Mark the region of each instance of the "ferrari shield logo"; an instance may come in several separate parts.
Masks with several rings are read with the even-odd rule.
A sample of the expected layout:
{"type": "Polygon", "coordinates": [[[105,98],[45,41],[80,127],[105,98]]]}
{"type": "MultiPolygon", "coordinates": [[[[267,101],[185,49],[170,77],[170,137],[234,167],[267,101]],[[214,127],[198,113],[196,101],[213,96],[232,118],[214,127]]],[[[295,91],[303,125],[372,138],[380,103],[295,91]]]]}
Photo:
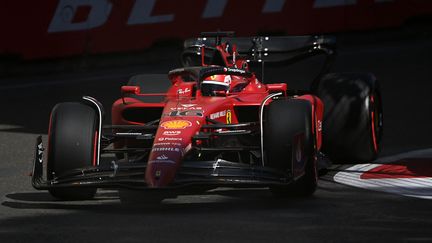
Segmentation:
{"type": "Polygon", "coordinates": [[[226,113],[226,122],[227,124],[231,124],[232,122],[232,114],[230,110],[227,110],[226,113]]]}

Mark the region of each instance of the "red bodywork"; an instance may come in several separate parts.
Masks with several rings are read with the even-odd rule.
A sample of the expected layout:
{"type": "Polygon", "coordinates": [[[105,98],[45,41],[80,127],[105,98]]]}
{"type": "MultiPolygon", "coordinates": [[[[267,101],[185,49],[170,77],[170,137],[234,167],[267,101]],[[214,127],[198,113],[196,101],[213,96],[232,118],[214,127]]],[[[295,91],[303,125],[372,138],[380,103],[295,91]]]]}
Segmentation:
{"type": "MultiPolygon", "coordinates": [[[[134,93],[135,97],[124,97],[116,101],[112,107],[112,125],[145,125],[142,121],[127,120],[124,115],[127,110],[142,110],[144,115],[146,109],[160,109],[160,119],[158,128],[152,145],[152,149],[148,157],[145,179],[149,187],[166,187],[174,180],[177,171],[181,166],[183,160],[192,149],[192,137],[201,131],[203,125],[209,124],[208,119],[226,124],[237,124],[242,119],[236,111],[238,107],[257,107],[256,112],[270,93],[282,92],[281,96],[287,96],[287,87],[286,83],[276,84],[263,84],[254,75],[247,77],[231,75],[230,91],[220,96],[203,96],[196,82],[192,82],[183,79],[182,75],[170,75],[171,86],[165,94],[135,94],[139,92],[138,87],[124,86],[121,90],[126,93],[134,93]],[[148,103],[141,100],[138,97],[165,96],[164,101],[157,103],[148,103]],[[237,92],[231,91],[239,82],[246,86],[237,92]]],[[[316,145],[318,152],[321,147],[321,127],[323,115],[323,102],[314,95],[304,95],[290,98],[307,100],[312,106],[313,127],[311,129],[316,139],[316,145]]],[[[229,54],[223,44],[217,47],[224,58],[228,68],[235,68],[239,66],[247,70],[246,61],[239,58],[232,58],[236,53],[229,54]]],[[[125,143],[115,143],[116,148],[123,147],[125,143]]],[[[269,99],[264,105],[268,105],[273,100],[269,99]]]]}

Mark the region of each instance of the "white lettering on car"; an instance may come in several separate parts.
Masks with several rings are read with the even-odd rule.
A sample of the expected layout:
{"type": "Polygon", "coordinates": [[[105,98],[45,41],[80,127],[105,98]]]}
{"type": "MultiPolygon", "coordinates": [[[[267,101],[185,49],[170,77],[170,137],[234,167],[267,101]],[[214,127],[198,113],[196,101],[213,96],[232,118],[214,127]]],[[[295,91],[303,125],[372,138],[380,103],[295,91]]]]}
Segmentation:
{"type": "Polygon", "coordinates": [[[163,135],[172,136],[177,136],[181,134],[181,131],[165,131],[164,130],[163,135]]]}
{"type": "Polygon", "coordinates": [[[177,110],[173,111],[170,111],[172,112],[163,115],[164,117],[168,116],[169,117],[202,117],[204,113],[202,110],[188,110],[182,111],[177,110]]]}
{"type": "Polygon", "coordinates": [[[197,104],[182,104],[180,105],[186,108],[189,108],[194,106],[197,104]]]}
{"type": "Polygon", "coordinates": [[[192,110],[203,110],[203,108],[201,107],[171,107],[170,109],[174,111],[176,111],[177,109],[177,111],[192,110]]]}
{"type": "Polygon", "coordinates": [[[226,116],[226,112],[227,112],[225,109],[224,111],[220,111],[212,114],[210,114],[210,119],[218,119],[218,118],[226,116]]]}
{"type": "Polygon", "coordinates": [[[177,92],[179,95],[183,95],[189,93],[191,90],[188,88],[184,88],[186,89],[178,89],[177,92]]]}
{"type": "Polygon", "coordinates": [[[164,147],[160,147],[162,148],[154,148],[153,147],[152,152],[180,152],[180,148],[164,147]]]}
{"type": "Polygon", "coordinates": [[[163,155],[157,157],[157,160],[167,160],[168,158],[165,154],[161,154],[163,155]]]}
{"type": "Polygon", "coordinates": [[[171,146],[181,146],[181,144],[179,143],[165,142],[161,142],[163,143],[155,143],[153,144],[154,148],[156,146],[166,146],[164,147],[171,146]]]}
{"type": "Polygon", "coordinates": [[[157,139],[159,140],[157,141],[182,141],[182,138],[178,138],[166,137],[162,137],[157,139]]]}

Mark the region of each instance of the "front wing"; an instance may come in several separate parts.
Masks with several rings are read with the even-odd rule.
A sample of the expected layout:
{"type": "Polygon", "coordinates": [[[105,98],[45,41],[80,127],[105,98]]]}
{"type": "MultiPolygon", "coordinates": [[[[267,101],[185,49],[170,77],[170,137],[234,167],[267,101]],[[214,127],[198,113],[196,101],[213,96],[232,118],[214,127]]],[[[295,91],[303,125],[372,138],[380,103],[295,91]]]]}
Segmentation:
{"type": "MultiPolygon", "coordinates": [[[[292,176],[287,173],[270,168],[261,166],[256,166],[228,161],[219,159],[215,161],[187,161],[182,163],[181,167],[177,172],[175,180],[168,187],[156,189],[169,189],[182,188],[190,186],[217,186],[240,187],[263,187],[288,185],[293,182],[292,176]]],[[[109,164],[76,169],[51,180],[44,179],[43,172],[43,150],[42,137],[38,136],[36,143],[33,172],[32,175],[32,184],[34,188],[41,190],[56,188],[73,187],[119,188],[124,188],[140,190],[145,189],[155,189],[148,187],[145,181],[145,174],[147,163],[132,163],[113,161],[109,164]]]]}

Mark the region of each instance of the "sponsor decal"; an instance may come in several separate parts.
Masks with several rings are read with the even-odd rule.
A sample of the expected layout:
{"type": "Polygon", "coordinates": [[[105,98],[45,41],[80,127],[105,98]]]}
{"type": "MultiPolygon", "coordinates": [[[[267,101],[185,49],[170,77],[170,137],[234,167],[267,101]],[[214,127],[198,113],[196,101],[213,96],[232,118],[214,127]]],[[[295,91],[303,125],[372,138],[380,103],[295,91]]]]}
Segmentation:
{"type": "Polygon", "coordinates": [[[157,147],[159,148],[154,148],[153,147],[152,152],[181,152],[181,149],[180,148],[166,147],[160,147],[162,148],[157,147]]]}
{"type": "Polygon", "coordinates": [[[186,120],[170,120],[172,121],[167,121],[163,122],[160,126],[166,129],[186,129],[184,128],[188,127],[192,126],[191,122],[186,120]]]}
{"type": "Polygon", "coordinates": [[[230,110],[227,110],[226,113],[226,122],[227,124],[231,124],[232,122],[232,115],[230,110]]]}
{"type": "Polygon", "coordinates": [[[218,119],[218,118],[226,116],[227,111],[225,109],[224,111],[220,111],[212,114],[210,114],[210,119],[218,119]]]}
{"type": "Polygon", "coordinates": [[[166,160],[169,158],[164,154],[163,154],[159,156],[158,155],[157,160],[166,160]]]}
{"type": "Polygon", "coordinates": [[[232,76],[228,75],[226,77],[225,75],[224,82],[224,83],[231,84],[231,80],[232,82],[231,77],[232,76]]]}
{"type": "Polygon", "coordinates": [[[175,162],[171,160],[151,160],[148,162],[152,164],[157,163],[166,163],[175,164],[175,162]]]}
{"type": "Polygon", "coordinates": [[[172,143],[167,142],[165,143],[154,143],[153,146],[168,146],[172,143]]]}
{"type": "Polygon", "coordinates": [[[216,75],[214,75],[210,76],[211,81],[212,80],[215,80],[216,79],[216,75]]]}
{"type": "Polygon", "coordinates": [[[178,94],[183,95],[191,92],[192,91],[188,88],[184,88],[186,89],[178,89],[177,92],[178,94]]]}
{"type": "Polygon", "coordinates": [[[194,106],[197,104],[181,104],[182,107],[189,108],[194,106]]]}
{"type": "Polygon", "coordinates": [[[165,137],[160,137],[162,138],[158,138],[158,141],[182,141],[182,138],[165,137]]]}
{"type": "Polygon", "coordinates": [[[177,136],[181,134],[181,131],[177,131],[179,130],[174,131],[168,130],[169,131],[165,131],[164,130],[163,135],[170,136],[177,136]]]}
{"type": "Polygon", "coordinates": [[[179,143],[166,142],[162,142],[160,143],[154,143],[153,146],[181,146],[181,144],[179,143]]]}
{"type": "Polygon", "coordinates": [[[235,73],[244,74],[246,73],[246,71],[241,69],[225,68],[224,67],[224,71],[227,72],[231,72],[235,73]]]}
{"type": "Polygon", "coordinates": [[[203,108],[201,107],[196,107],[190,106],[186,107],[185,105],[182,105],[182,107],[171,107],[170,109],[173,111],[182,111],[197,110],[201,110],[202,112],[203,108]]]}
{"type": "Polygon", "coordinates": [[[202,117],[204,112],[201,110],[187,110],[179,111],[181,110],[177,110],[173,111],[169,112],[171,113],[164,114],[164,117],[168,116],[171,117],[183,117],[187,116],[192,117],[202,117]]]}

